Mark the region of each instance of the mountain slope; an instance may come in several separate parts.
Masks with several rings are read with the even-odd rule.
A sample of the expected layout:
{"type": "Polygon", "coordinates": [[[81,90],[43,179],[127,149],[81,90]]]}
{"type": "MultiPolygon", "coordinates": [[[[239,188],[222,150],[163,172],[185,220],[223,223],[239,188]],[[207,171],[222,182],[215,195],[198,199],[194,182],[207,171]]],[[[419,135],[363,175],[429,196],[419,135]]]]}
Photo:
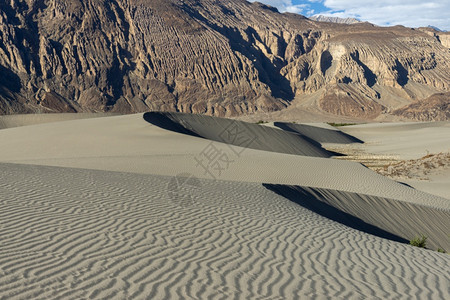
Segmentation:
{"type": "Polygon", "coordinates": [[[425,99],[414,102],[411,104],[393,111],[393,114],[407,118],[412,120],[421,121],[444,121],[450,119],[450,92],[445,93],[441,93],[435,94],[425,99]]]}
{"type": "Polygon", "coordinates": [[[243,0],[135,0],[85,0],[31,0],[16,2],[8,2],[1,0],[0,6],[0,114],[35,112],[109,111],[126,113],[153,110],[192,112],[221,116],[230,116],[255,112],[280,110],[289,105],[291,100],[316,92],[320,93],[319,108],[330,113],[370,118],[438,92],[450,91],[450,51],[442,45],[436,37],[423,32],[402,27],[381,28],[366,24],[344,25],[315,22],[295,14],[281,14],[274,8],[258,3],[250,3],[243,0]]]}
{"type": "Polygon", "coordinates": [[[353,18],[343,18],[335,17],[320,15],[315,15],[308,18],[315,21],[326,22],[337,23],[346,24],[350,24],[361,23],[361,21],[357,19],[353,18]]]}

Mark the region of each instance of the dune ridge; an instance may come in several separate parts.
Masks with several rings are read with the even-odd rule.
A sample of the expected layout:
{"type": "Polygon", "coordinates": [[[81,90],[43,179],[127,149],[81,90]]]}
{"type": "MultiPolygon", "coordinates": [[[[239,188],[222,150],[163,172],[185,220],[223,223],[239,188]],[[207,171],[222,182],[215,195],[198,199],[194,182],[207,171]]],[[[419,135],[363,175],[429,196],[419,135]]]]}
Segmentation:
{"type": "Polygon", "coordinates": [[[296,134],[260,125],[245,122],[222,118],[182,113],[162,112],[149,112],[144,114],[144,119],[151,124],[167,129],[181,133],[193,135],[220,142],[253,149],[275,152],[308,156],[321,157],[330,157],[333,155],[323,148],[318,142],[302,134],[296,134]],[[236,138],[237,134],[241,134],[242,138],[236,138]]]}
{"type": "Polygon", "coordinates": [[[333,143],[340,144],[359,143],[363,143],[363,141],[355,137],[336,129],[330,128],[326,128],[304,124],[299,124],[280,122],[275,122],[274,125],[286,131],[296,132],[297,133],[308,137],[320,143],[333,143]]]}
{"type": "Polygon", "coordinates": [[[165,130],[146,122],[141,114],[92,119],[67,121],[54,126],[54,124],[43,124],[19,128],[13,128],[0,131],[0,139],[2,143],[0,150],[0,161],[4,162],[37,165],[44,165],[148,174],[174,176],[180,173],[190,173],[199,178],[210,178],[195,160],[212,143],[221,153],[229,156],[234,161],[217,177],[224,180],[294,185],[331,189],[383,197],[440,208],[448,208],[448,200],[413,189],[373,172],[361,165],[353,162],[264,151],[238,147],[231,149],[229,144],[222,143],[165,130]],[[240,152],[238,157],[234,151],[240,152]]]}
{"type": "MultiPolygon", "coordinates": [[[[177,115],[178,121],[162,116],[160,126],[153,125],[138,114],[94,119],[76,120],[0,130],[0,142],[0,298],[29,299],[131,298],[142,299],[193,298],[333,298],[356,299],[430,298],[445,299],[450,297],[448,271],[450,264],[450,255],[405,244],[413,235],[423,233],[429,236],[429,248],[448,247],[444,235],[449,226],[449,201],[414,189],[377,174],[357,163],[327,158],[252,149],[219,142],[224,123],[220,120],[177,115]],[[195,162],[209,146],[234,159],[214,180],[195,162]],[[211,139],[201,136],[205,131],[211,139]]],[[[272,128],[272,133],[259,125],[233,122],[239,130],[251,125],[262,129],[251,129],[258,134],[268,133],[267,144],[281,139],[280,148],[306,145],[298,140],[289,143],[289,137],[300,135],[272,128]]]]}
{"type": "Polygon", "coordinates": [[[362,231],[390,239],[408,243],[412,239],[422,234],[428,237],[427,247],[434,249],[450,249],[450,239],[448,232],[450,225],[450,209],[438,209],[391,199],[356,193],[345,192],[336,190],[296,186],[264,184],[265,187],[290,200],[327,217],[362,231]]]}
{"type": "Polygon", "coordinates": [[[326,297],[356,299],[363,297],[378,298],[448,298],[448,271],[450,261],[447,254],[424,250],[373,236],[329,220],[286,199],[264,188],[261,184],[200,179],[203,194],[187,207],[178,205],[177,200],[166,193],[171,177],[114,172],[2,163],[0,167],[2,196],[0,213],[2,240],[0,247],[0,297],[19,299],[136,298],[246,298],[273,297],[294,298],[326,297]]]}

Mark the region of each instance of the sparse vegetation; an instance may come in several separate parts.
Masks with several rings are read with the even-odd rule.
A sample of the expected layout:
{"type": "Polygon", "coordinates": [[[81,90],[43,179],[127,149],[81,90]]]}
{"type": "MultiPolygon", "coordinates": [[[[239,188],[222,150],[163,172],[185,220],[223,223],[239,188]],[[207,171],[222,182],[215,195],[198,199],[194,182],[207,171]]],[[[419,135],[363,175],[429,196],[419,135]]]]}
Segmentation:
{"type": "Polygon", "coordinates": [[[438,248],[437,251],[441,253],[447,253],[444,249],[440,248],[438,248]]]}
{"type": "Polygon", "coordinates": [[[427,237],[424,235],[422,234],[418,237],[416,237],[410,241],[410,245],[418,247],[425,248],[426,246],[427,237]]]}
{"type": "Polygon", "coordinates": [[[330,122],[326,123],[334,127],[339,127],[346,126],[357,125],[357,123],[339,123],[330,122]]]}
{"type": "Polygon", "coordinates": [[[267,121],[259,120],[259,121],[255,123],[257,124],[262,124],[269,123],[267,121]]]}
{"type": "Polygon", "coordinates": [[[429,180],[429,176],[433,174],[438,174],[443,169],[450,168],[450,152],[443,152],[436,154],[428,154],[418,159],[407,160],[392,162],[382,167],[374,169],[375,171],[382,175],[387,176],[394,178],[404,178],[424,180],[429,180]]]}

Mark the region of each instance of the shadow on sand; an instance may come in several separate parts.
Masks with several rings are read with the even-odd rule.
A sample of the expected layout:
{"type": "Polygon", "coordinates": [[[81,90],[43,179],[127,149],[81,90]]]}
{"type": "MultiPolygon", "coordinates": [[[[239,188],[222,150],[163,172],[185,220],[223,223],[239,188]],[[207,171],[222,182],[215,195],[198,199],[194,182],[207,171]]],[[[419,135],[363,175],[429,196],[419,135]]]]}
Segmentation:
{"type": "Polygon", "coordinates": [[[315,140],[297,133],[285,131],[279,129],[257,124],[223,118],[192,114],[168,112],[149,112],[144,114],[144,118],[147,122],[167,130],[190,135],[245,148],[296,155],[327,158],[337,154],[329,152],[325,149],[315,140]]]}
{"type": "Polygon", "coordinates": [[[374,225],[370,224],[359,218],[353,215],[343,211],[321,200],[312,188],[308,188],[304,187],[274,184],[263,184],[264,187],[293,202],[324,217],[352,228],[358,230],[383,238],[403,243],[408,243],[408,240],[397,235],[382,229],[374,225]]]}

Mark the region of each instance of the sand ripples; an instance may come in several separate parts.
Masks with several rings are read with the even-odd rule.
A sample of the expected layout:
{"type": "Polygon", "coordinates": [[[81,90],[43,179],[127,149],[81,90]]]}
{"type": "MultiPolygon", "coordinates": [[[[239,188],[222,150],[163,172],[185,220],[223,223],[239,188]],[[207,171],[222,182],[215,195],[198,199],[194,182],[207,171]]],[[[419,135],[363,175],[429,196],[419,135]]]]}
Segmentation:
{"type": "Polygon", "coordinates": [[[257,184],[201,180],[201,191],[190,206],[178,206],[167,194],[168,177],[23,165],[1,164],[0,201],[0,299],[78,299],[82,298],[117,299],[134,299],[193,298],[198,299],[328,297],[348,299],[368,297],[375,298],[399,298],[411,296],[446,298],[450,292],[442,288],[449,285],[448,270],[450,261],[447,255],[419,249],[366,234],[329,220],[295,204],[257,184]]]}

